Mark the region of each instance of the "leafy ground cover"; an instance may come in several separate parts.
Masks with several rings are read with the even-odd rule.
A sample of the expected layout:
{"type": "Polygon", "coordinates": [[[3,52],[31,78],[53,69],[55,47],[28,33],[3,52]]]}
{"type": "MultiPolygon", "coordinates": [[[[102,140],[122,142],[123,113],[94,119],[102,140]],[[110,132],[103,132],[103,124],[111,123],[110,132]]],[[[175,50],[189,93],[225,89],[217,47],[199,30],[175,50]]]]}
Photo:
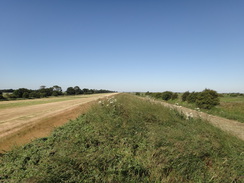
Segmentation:
{"type": "Polygon", "coordinates": [[[52,135],[48,137],[36,140],[31,143],[1,155],[0,160],[0,182],[118,182],[234,182],[242,182],[244,169],[243,165],[244,157],[244,142],[214,127],[206,122],[199,119],[192,119],[186,120],[182,115],[159,104],[154,104],[131,95],[122,94],[112,98],[97,103],[89,112],[70,122],[54,131],[52,135]]]}

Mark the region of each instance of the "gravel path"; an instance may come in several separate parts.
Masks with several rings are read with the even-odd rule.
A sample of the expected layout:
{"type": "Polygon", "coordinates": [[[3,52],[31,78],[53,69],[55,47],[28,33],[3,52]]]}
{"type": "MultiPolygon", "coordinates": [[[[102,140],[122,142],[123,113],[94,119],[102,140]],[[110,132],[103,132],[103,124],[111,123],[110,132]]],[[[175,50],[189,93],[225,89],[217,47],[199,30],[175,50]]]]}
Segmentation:
{"type": "Polygon", "coordinates": [[[184,107],[172,104],[170,104],[166,102],[149,99],[151,101],[155,103],[159,103],[165,106],[170,108],[175,109],[186,116],[186,118],[200,118],[207,121],[217,127],[224,131],[225,131],[241,139],[242,140],[244,140],[244,124],[234,120],[231,120],[224,118],[212,115],[210,115],[206,113],[198,111],[184,107]]]}

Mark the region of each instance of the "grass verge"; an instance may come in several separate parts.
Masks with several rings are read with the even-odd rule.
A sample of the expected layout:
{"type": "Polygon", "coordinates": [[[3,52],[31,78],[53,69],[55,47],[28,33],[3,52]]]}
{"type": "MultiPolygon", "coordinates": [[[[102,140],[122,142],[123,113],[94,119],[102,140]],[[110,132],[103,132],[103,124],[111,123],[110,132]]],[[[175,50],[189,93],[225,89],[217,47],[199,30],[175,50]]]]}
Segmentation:
{"type": "Polygon", "coordinates": [[[159,104],[153,104],[130,95],[121,94],[113,98],[100,102],[96,105],[86,114],[57,129],[51,136],[36,140],[31,143],[4,154],[0,158],[0,182],[118,182],[234,182],[242,182],[244,169],[243,165],[244,157],[244,142],[216,128],[204,121],[194,119],[186,120],[182,115],[159,104]]]}
{"type": "MultiPolygon", "coordinates": [[[[222,97],[220,97],[220,105],[216,106],[209,110],[205,109],[201,109],[201,111],[206,112],[206,113],[222,117],[232,120],[235,120],[244,123],[244,97],[242,96],[238,97],[224,96],[222,97]]],[[[182,102],[181,99],[176,99],[178,100],[168,101],[168,102],[173,104],[178,103],[178,104],[188,108],[195,109],[196,107],[196,105],[192,103],[182,102]]]]}

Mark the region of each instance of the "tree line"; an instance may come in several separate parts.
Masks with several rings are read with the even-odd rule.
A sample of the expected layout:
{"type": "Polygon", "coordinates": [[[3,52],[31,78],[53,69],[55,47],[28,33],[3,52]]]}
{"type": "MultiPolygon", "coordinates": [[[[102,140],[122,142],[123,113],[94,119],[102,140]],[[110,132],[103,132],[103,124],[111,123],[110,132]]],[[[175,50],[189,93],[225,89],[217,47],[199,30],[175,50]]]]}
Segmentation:
{"type": "Polygon", "coordinates": [[[90,89],[86,88],[82,89],[81,90],[79,86],[72,87],[68,87],[66,91],[64,92],[63,92],[61,87],[57,85],[55,85],[55,86],[47,88],[46,86],[41,86],[40,89],[35,90],[24,88],[20,88],[15,90],[11,89],[8,89],[0,90],[0,100],[5,100],[22,99],[27,99],[42,98],[52,96],[71,95],[89,94],[104,93],[113,93],[114,91],[107,90],[101,89],[100,90],[94,89],[90,89]]]}

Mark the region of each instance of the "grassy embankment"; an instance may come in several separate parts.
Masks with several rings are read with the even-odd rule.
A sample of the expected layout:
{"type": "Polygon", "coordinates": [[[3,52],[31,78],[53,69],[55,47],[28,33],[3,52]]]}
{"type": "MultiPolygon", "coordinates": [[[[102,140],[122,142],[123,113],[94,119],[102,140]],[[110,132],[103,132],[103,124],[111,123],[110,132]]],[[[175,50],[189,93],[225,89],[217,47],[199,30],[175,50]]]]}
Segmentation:
{"type": "MultiPolygon", "coordinates": [[[[224,97],[220,97],[220,105],[219,105],[215,107],[210,110],[201,110],[201,111],[214,115],[222,117],[233,120],[236,120],[240,122],[244,123],[244,97],[242,96],[237,97],[233,97],[226,95],[222,96],[224,97]]],[[[178,103],[180,103],[178,104],[189,108],[194,109],[196,108],[196,105],[191,103],[183,102],[181,100],[181,95],[178,96],[180,97],[176,100],[170,101],[168,102],[173,104],[178,103]]]]}
{"type": "Polygon", "coordinates": [[[244,142],[223,132],[204,121],[193,119],[187,120],[177,112],[164,107],[158,104],[153,104],[130,95],[119,95],[115,98],[106,100],[96,105],[86,114],[58,129],[49,137],[40,139],[22,147],[6,153],[0,157],[0,182],[103,182],[219,182],[242,182],[244,169],[243,165],[244,157],[244,142]]]}

